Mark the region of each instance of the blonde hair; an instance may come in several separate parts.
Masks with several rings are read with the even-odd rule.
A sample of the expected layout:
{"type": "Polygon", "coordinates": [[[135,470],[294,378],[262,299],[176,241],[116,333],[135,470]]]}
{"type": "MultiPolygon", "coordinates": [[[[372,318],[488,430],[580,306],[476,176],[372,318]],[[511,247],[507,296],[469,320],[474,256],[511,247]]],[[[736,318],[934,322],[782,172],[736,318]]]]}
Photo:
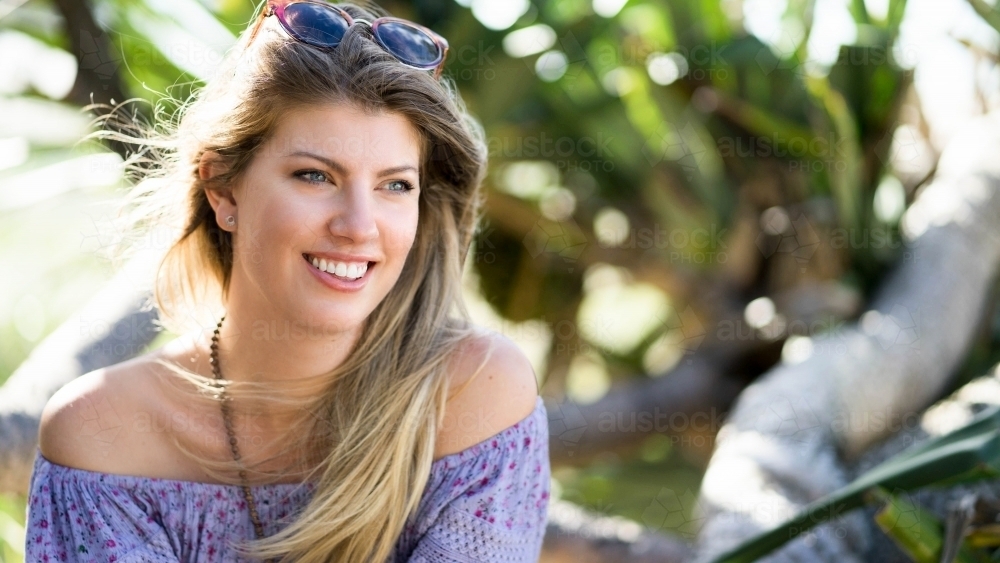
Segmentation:
{"type": "MultiPolygon", "coordinates": [[[[395,112],[407,117],[423,140],[417,236],[396,285],[365,321],[359,341],[344,362],[333,371],[310,381],[316,392],[307,400],[284,397],[260,382],[227,382],[227,393],[237,405],[242,397],[263,399],[302,413],[290,430],[275,442],[285,447],[259,464],[294,458],[296,465],[312,468],[302,478],[318,475],[312,499],[281,533],[237,547],[243,555],[302,562],[380,562],[389,558],[408,517],[416,511],[431,469],[436,435],[443,421],[450,359],[475,333],[461,298],[461,276],[482,204],[480,186],[486,167],[486,149],[481,128],[467,113],[453,83],[405,66],[371,40],[368,26],[353,25],[335,50],[322,50],[289,38],[258,11],[255,23],[243,33],[212,79],[169,120],[160,120],[149,130],[134,134],[104,128],[97,136],[136,144],[142,148],[128,159],[129,169],[139,181],[128,194],[120,216],[130,232],[145,233],[166,227],[170,242],[156,272],[154,294],[163,325],[177,334],[192,326],[205,327],[206,311],[216,320],[226,301],[234,261],[249,258],[234,254],[233,235],[218,226],[204,190],[237,183],[286,110],[319,104],[348,103],[370,112],[395,112]],[[229,170],[205,183],[198,176],[199,159],[208,149],[222,156],[229,170]]],[[[239,463],[208,458],[177,443],[178,447],[221,481],[238,484],[239,463]]],[[[217,401],[212,379],[163,363],[195,387],[198,400],[217,401]]],[[[354,16],[372,20],[374,7],[338,4],[354,16]]],[[[292,473],[252,471],[259,483],[274,482],[292,473]]]]}

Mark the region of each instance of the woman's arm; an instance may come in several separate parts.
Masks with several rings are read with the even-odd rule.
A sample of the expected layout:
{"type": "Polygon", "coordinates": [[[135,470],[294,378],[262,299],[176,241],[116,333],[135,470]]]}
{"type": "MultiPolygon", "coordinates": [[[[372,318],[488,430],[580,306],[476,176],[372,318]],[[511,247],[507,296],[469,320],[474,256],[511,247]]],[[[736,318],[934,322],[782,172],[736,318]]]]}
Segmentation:
{"type": "Polygon", "coordinates": [[[399,543],[395,562],[425,563],[462,562],[534,562],[538,559],[546,528],[550,485],[547,414],[544,403],[537,393],[537,381],[529,361],[512,341],[495,333],[478,339],[461,353],[454,365],[453,387],[461,390],[450,397],[446,407],[445,421],[438,437],[438,452],[420,505],[415,515],[409,520],[399,543]],[[469,378],[485,358],[483,369],[476,377],[469,378]]]}
{"type": "Polygon", "coordinates": [[[537,561],[545,534],[550,493],[550,470],[548,456],[548,424],[544,403],[538,398],[536,408],[528,417],[473,447],[435,462],[428,488],[416,515],[405,528],[396,563],[511,562],[528,563],[537,561]]]}

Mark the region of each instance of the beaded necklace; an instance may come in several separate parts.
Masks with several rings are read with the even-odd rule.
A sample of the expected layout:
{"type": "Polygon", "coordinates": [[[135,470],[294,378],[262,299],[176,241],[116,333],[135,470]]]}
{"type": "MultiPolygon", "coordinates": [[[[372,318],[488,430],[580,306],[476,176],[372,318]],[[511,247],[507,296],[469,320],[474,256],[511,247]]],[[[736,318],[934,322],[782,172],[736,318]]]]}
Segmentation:
{"type": "MultiPolygon", "coordinates": [[[[218,343],[220,330],[226,315],[223,315],[215,329],[212,340],[210,361],[216,381],[220,382],[218,386],[220,402],[224,423],[227,431],[229,442],[234,458],[238,463],[241,457],[238,450],[237,441],[232,426],[229,403],[232,399],[225,395],[225,388],[221,384],[222,377],[218,359],[218,343]]],[[[243,493],[248,505],[256,536],[259,539],[264,537],[263,528],[259,518],[252,492],[247,482],[246,471],[241,467],[239,473],[241,478],[243,493]]]]}

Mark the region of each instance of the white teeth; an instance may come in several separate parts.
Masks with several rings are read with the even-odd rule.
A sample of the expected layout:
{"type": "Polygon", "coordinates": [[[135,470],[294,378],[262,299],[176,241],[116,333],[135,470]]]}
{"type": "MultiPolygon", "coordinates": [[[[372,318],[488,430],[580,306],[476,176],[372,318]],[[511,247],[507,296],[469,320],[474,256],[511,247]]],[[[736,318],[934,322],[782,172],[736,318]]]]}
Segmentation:
{"type": "Polygon", "coordinates": [[[350,263],[352,264],[329,261],[324,260],[313,257],[310,261],[314,266],[323,271],[342,277],[350,279],[357,279],[363,276],[366,272],[368,268],[368,263],[350,263]]]}

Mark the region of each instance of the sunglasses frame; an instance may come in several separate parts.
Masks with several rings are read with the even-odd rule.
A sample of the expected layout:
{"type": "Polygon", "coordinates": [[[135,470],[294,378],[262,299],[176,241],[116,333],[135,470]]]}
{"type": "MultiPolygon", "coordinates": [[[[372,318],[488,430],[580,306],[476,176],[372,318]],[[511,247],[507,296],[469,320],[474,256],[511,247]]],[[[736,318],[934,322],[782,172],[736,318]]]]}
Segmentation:
{"type": "Polygon", "coordinates": [[[420,70],[434,70],[434,79],[440,78],[447,56],[449,45],[445,38],[426,27],[411,21],[394,17],[380,17],[371,21],[352,18],[348,12],[328,2],[309,0],[268,0],[263,17],[274,15],[283,29],[292,37],[297,40],[317,47],[330,49],[335,48],[339,45],[339,41],[333,45],[311,41],[297,33],[287,22],[284,15],[285,8],[293,3],[314,4],[333,11],[345,19],[349,28],[356,23],[365,23],[370,26],[374,40],[386,51],[394,56],[403,65],[420,70]],[[440,55],[434,62],[423,65],[417,65],[404,61],[383,42],[378,33],[378,28],[385,23],[399,23],[416,29],[430,38],[438,48],[440,55]]]}

